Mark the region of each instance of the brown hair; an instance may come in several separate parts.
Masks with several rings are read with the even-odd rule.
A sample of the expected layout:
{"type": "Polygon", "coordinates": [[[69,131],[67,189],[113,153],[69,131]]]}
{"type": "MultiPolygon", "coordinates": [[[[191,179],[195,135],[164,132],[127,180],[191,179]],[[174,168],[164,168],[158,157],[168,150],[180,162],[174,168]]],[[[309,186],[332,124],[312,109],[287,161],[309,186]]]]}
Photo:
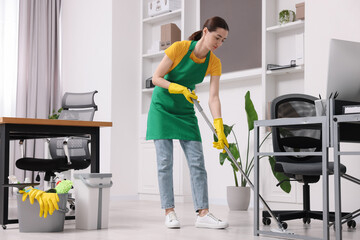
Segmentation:
{"type": "Polygon", "coordinates": [[[211,32],[216,31],[217,28],[222,28],[228,31],[229,31],[229,29],[228,25],[224,19],[220,17],[216,16],[206,20],[203,26],[202,30],[197,31],[192,34],[188,39],[189,40],[193,40],[197,41],[201,39],[202,35],[202,32],[205,27],[211,32]]]}

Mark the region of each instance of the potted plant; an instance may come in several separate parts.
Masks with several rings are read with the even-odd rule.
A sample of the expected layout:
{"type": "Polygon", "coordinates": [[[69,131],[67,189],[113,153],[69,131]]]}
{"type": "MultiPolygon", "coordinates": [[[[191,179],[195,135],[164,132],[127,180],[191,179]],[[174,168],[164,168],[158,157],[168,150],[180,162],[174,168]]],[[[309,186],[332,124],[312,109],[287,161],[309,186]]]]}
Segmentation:
{"type": "Polygon", "coordinates": [[[52,113],[52,114],[48,116],[48,119],[58,119],[62,110],[63,110],[63,108],[59,108],[57,112],[56,113],[54,109],[52,113]]]}
{"type": "MultiPolygon", "coordinates": [[[[241,158],[239,149],[239,143],[233,130],[234,125],[230,126],[224,124],[224,132],[227,138],[231,132],[236,143],[229,142],[229,149],[232,154],[247,177],[249,177],[254,167],[254,156],[250,156],[249,152],[250,148],[250,135],[254,127],[254,121],[258,120],[258,116],[252,101],[250,97],[250,92],[248,91],[245,96],[245,111],[247,115],[248,131],[246,153],[246,158],[241,158]]],[[[219,156],[220,164],[223,165],[226,159],[229,160],[232,167],[234,178],[235,186],[227,186],[227,199],[230,210],[247,210],[249,205],[250,197],[250,189],[247,185],[246,179],[241,175],[240,184],[238,180],[237,173],[239,170],[235,164],[231,160],[227,153],[223,153],[221,152],[219,156]]],[[[289,193],[291,189],[290,183],[285,175],[274,171],[275,160],[273,157],[269,157],[269,161],[274,175],[278,180],[279,182],[283,181],[280,186],[285,192],[289,193]]],[[[260,148],[265,141],[270,136],[271,132],[269,132],[260,143],[260,148]]],[[[216,137],[214,135],[215,141],[217,141],[216,137]]],[[[266,157],[263,156],[259,158],[266,157]]]]}
{"type": "Polygon", "coordinates": [[[295,19],[295,12],[291,10],[282,10],[279,14],[279,20],[280,24],[284,24],[286,23],[293,22],[295,19]]]}

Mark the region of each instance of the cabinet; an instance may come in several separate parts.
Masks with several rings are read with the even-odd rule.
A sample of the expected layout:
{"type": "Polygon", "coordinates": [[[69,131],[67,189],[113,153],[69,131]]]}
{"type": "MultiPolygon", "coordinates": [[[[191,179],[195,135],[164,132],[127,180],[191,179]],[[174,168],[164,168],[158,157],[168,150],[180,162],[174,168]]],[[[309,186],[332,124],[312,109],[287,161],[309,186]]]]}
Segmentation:
{"type": "MultiPolygon", "coordinates": [[[[187,39],[191,34],[197,30],[198,8],[198,1],[190,0],[175,0],[180,2],[180,8],[166,13],[151,17],[148,15],[148,3],[154,0],[140,0],[141,6],[141,39],[140,74],[139,78],[140,82],[140,127],[140,139],[139,178],[139,193],[141,199],[150,199],[154,198],[159,201],[158,193],[159,194],[157,179],[156,154],[153,142],[145,142],[146,130],[146,126],[147,114],[149,110],[153,88],[146,88],[146,79],[152,76],[155,70],[164,56],[164,51],[159,51],[159,43],[161,36],[161,25],[171,23],[175,23],[181,31],[181,40],[187,39]]],[[[185,156],[183,154],[179,143],[174,140],[174,191],[176,199],[182,200],[186,201],[189,196],[191,199],[190,188],[190,184],[188,184],[188,176],[185,156]]]]}
{"type": "MultiPolygon", "coordinates": [[[[264,98],[262,102],[263,116],[270,116],[269,110],[270,101],[276,97],[284,94],[304,92],[305,61],[304,48],[305,20],[298,20],[285,24],[280,25],[278,16],[280,11],[287,9],[296,12],[295,5],[305,0],[262,0],[262,89],[264,98]],[[289,65],[291,60],[296,60],[297,67],[271,71],[266,69],[268,64],[289,65]]],[[[302,190],[299,184],[292,182],[292,190],[290,194],[284,193],[280,188],[276,187],[276,181],[271,172],[270,168],[266,169],[267,163],[262,170],[263,178],[262,185],[264,190],[263,194],[268,201],[293,203],[298,204],[302,204],[302,190]]],[[[265,144],[267,149],[272,149],[271,143],[265,144]]]]}

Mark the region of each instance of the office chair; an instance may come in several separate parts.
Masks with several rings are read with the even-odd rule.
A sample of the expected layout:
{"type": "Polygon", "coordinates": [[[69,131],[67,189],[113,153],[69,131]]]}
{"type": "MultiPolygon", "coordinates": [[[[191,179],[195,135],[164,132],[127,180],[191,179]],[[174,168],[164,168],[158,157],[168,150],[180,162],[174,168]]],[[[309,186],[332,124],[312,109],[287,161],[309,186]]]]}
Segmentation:
{"type": "MultiPolygon", "coordinates": [[[[322,211],[312,211],[310,208],[310,188],[309,184],[318,182],[322,173],[322,156],[275,156],[275,171],[284,173],[288,177],[293,180],[303,183],[303,210],[296,210],[274,211],[274,213],[283,224],[283,228],[287,228],[286,220],[302,219],[304,224],[310,224],[311,219],[323,220],[323,216],[322,211]]],[[[273,148],[274,152],[318,152],[322,150],[321,128],[298,126],[273,127],[272,132],[273,148]]],[[[308,95],[300,94],[287,94],[274,99],[271,105],[271,119],[283,118],[306,117],[316,116],[315,106],[314,102],[317,98],[308,95]]],[[[270,215],[267,211],[263,211],[263,224],[268,226],[271,222],[270,215]]],[[[355,228],[356,224],[355,220],[348,220],[348,227],[355,228]]],[[[334,223],[335,217],[334,212],[329,212],[329,221],[334,223]]],[[[329,174],[333,174],[334,163],[329,161],[329,174]]],[[[345,175],[346,167],[341,164],[340,169],[341,175],[345,175]]],[[[348,213],[342,213],[342,217],[352,219],[352,215],[348,213]]]]}
{"type": "MultiPolygon", "coordinates": [[[[48,159],[24,157],[21,158],[16,161],[16,167],[23,170],[42,172],[45,172],[44,181],[51,181],[51,187],[55,188],[55,182],[54,178],[56,172],[60,173],[61,172],[73,169],[75,170],[86,169],[90,164],[90,156],[91,156],[89,148],[90,138],[87,136],[74,137],[70,136],[65,138],[54,138],[48,139],[50,154],[52,159],[48,159]]],[[[59,119],[62,120],[75,120],[92,121],[95,113],[97,110],[97,106],[94,101],[94,96],[98,91],[92,91],[94,92],[82,93],[65,93],[62,99],[62,106],[63,110],[60,112],[59,119]]],[[[19,142],[22,144],[23,140],[19,142]]],[[[37,176],[37,182],[39,180],[37,176]]]]}

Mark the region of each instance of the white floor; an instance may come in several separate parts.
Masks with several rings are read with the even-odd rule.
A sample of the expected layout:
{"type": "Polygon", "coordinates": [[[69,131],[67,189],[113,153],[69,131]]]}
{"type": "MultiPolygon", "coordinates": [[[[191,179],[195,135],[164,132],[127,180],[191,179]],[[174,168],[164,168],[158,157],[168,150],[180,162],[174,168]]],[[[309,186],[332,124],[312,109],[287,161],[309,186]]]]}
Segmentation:
{"type": "MultiPolygon", "coordinates": [[[[230,240],[266,239],[271,240],[276,238],[264,236],[257,237],[253,236],[253,213],[252,209],[245,211],[229,211],[227,206],[211,206],[211,212],[220,219],[227,220],[231,226],[225,230],[202,229],[194,228],[194,222],[196,217],[191,203],[177,203],[176,211],[181,223],[181,229],[167,229],[164,225],[164,219],[163,212],[156,201],[118,201],[112,200],[110,204],[109,221],[109,229],[85,231],[75,229],[75,220],[69,220],[65,221],[65,228],[63,232],[57,233],[20,233],[18,224],[8,224],[6,230],[0,229],[0,240],[15,240],[20,239],[35,240],[53,240],[57,239],[66,240],[104,240],[108,239],[125,240],[171,240],[183,239],[188,240],[202,239],[213,240],[221,240],[225,239],[230,240]]],[[[288,221],[289,227],[287,229],[298,234],[321,238],[322,234],[322,222],[314,220],[310,225],[303,225],[302,220],[288,221]]],[[[360,230],[344,228],[343,233],[343,239],[360,239],[360,230]]],[[[330,229],[331,239],[335,239],[333,230],[330,229]]],[[[269,230],[269,227],[264,228],[269,230]]]]}

